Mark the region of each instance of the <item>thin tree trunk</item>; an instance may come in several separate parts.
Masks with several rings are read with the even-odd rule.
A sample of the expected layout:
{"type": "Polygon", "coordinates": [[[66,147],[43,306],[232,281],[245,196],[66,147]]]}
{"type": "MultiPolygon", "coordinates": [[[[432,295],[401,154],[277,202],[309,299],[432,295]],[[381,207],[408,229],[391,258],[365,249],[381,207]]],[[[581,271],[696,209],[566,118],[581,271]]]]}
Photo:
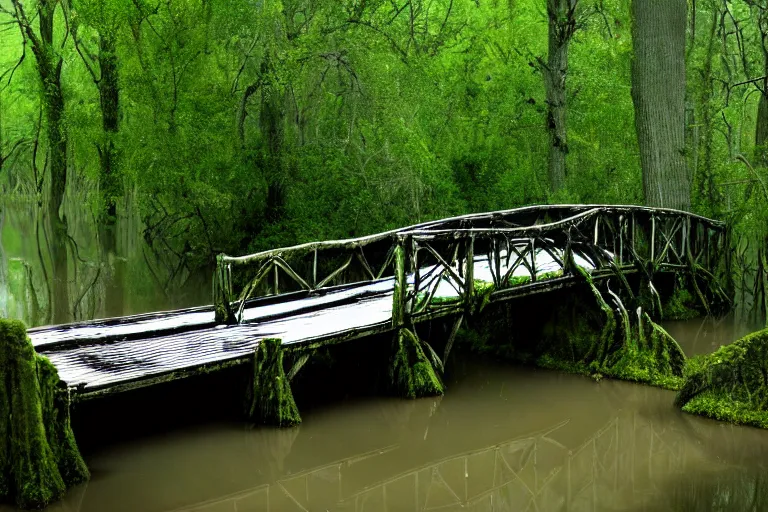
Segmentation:
{"type": "MultiPolygon", "coordinates": [[[[285,135],[284,131],[284,117],[285,93],[282,87],[273,81],[263,84],[261,91],[261,106],[259,124],[263,141],[263,158],[262,163],[267,183],[267,195],[265,216],[268,222],[273,223],[278,221],[284,216],[285,202],[285,190],[284,167],[282,159],[282,153],[285,135]]],[[[269,55],[262,65],[261,77],[272,76],[271,61],[269,55]]]]}
{"type": "Polygon", "coordinates": [[[53,270],[52,274],[53,290],[53,323],[64,323],[70,320],[68,285],[68,233],[67,222],[61,208],[66,189],[67,177],[67,135],[64,120],[64,100],[61,84],[62,59],[56,55],[54,44],[54,21],[57,2],[53,0],[40,0],[38,11],[41,43],[35,52],[39,75],[42,83],[44,108],[47,124],[46,128],[48,145],[50,173],[47,207],[47,216],[50,238],[50,248],[53,270]]]}
{"type": "Polygon", "coordinates": [[[548,55],[546,65],[542,65],[548,107],[546,125],[550,138],[549,173],[550,184],[553,192],[560,190],[564,185],[567,174],[567,167],[566,158],[568,153],[567,130],[567,107],[566,84],[568,69],[568,54],[569,46],[576,28],[575,17],[575,10],[578,0],[548,0],[548,24],[549,28],[548,45],[548,55]]]}
{"type": "Polygon", "coordinates": [[[697,186],[698,200],[713,210],[710,211],[718,211],[720,198],[715,186],[713,158],[714,140],[714,124],[715,108],[713,104],[714,88],[712,73],[715,53],[716,31],[718,23],[719,12],[715,9],[712,14],[712,18],[707,43],[707,50],[702,69],[700,70],[701,82],[699,98],[699,106],[701,113],[701,129],[703,133],[703,147],[694,147],[694,156],[698,157],[699,151],[703,151],[702,164],[694,166],[694,182],[697,186]]]}
{"type": "Polygon", "coordinates": [[[632,91],[646,203],[650,206],[658,206],[689,210],[691,182],[684,155],[685,151],[685,64],[686,0],[632,0],[632,30],[634,49],[634,57],[632,61],[632,91]]]}
{"type": "MultiPolygon", "coordinates": [[[[762,91],[759,98],[756,124],[755,141],[755,156],[754,158],[756,166],[768,167],[768,78],[764,78],[761,84],[762,91]]],[[[764,69],[764,76],[768,77],[768,50],[763,49],[764,69]]]]}
{"type": "Polygon", "coordinates": [[[102,215],[100,239],[103,253],[109,264],[109,272],[106,278],[106,286],[105,309],[107,316],[118,316],[123,314],[123,290],[124,268],[123,260],[118,257],[117,242],[117,200],[122,192],[119,170],[119,157],[115,145],[115,139],[119,132],[119,83],[118,64],[114,40],[112,34],[102,33],[99,39],[99,57],[100,79],[97,84],[99,93],[102,118],[103,140],[99,146],[99,151],[101,171],[100,180],[101,193],[104,199],[102,215]]]}

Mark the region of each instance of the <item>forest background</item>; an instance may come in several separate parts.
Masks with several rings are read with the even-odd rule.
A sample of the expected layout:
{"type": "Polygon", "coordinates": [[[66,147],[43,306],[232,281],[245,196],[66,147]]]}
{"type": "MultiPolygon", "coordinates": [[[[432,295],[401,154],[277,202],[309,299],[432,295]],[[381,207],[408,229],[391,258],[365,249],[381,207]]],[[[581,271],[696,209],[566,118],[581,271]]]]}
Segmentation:
{"type": "Polygon", "coordinates": [[[211,277],[217,253],[240,254],[313,240],[353,237],[452,215],[542,203],[644,204],[680,208],[727,221],[732,227],[733,268],[740,314],[765,323],[768,235],[768,0],[0,0],[0,314],[38,325],[210,303],[211,277]]]}

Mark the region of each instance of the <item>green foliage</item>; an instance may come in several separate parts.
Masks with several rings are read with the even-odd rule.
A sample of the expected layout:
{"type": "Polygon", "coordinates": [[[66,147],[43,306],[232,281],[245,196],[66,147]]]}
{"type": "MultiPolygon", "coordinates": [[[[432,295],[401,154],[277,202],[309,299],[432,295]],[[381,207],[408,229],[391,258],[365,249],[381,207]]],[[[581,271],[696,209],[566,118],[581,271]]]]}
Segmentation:
{"type": "Polygon", "coordinates": [[[68,488],[89,479],[89,472],[78,450],[69,422],[69,406],[66,389],[61,386],[56,370],[48,360],[36,354],[21,322],[0,319],[0,502],[12,502],[23,508],[40,508],[60,498],[68,488]]]}
{"type": "MultiPolygon", "coordinates": [[[[540,62],[547,53],[547,11],[538,0],[507,2],[461,2],[414,0],[411,17],[391,3],[290,0],[271,2],[185,0],[171,4],[120,0],[75,0],[56,6],[55,43],[61,57],[70,168],[68,207],[86,219],[101,217],[104,202],[115,199],[122,209],[119,226],[126,264],[127,312],[157,308],[173,297],[183,304],[201,303],[216,253],[238,254],[314,240],[356,236],[455,214],[548,202],[643,203],[642,185],[629,74],[632,50],[628,1],[610,0],[578,4],[579,27],[570,46],[568,68],[568,169],[565,188],[552,195],[546,180],[549,139],[546,126],[546,98],[540,62]],[[119,130],[106,135],[98,79],[108,58],[117,62],[119,97],[119,130]],[[99,153],[107,138],[114,145],[120,168],[114,183],[102,176],[99,153]],[[99,47],[102,41],[113,42],[113,49],[99,47]]],[[[724,16],[722,4],[700,1],[687,55],[689,99],[687,151],[693,182],[695,211],[733,221],[736,232],[751,239],[746,255],[754,259],[767,224],[766,168],[756,160],[754,132],[758,95],[753,85],[722,87],[758,76],[763,62],[758,11],[739,1],[730,6],[735,18],[724,16]],[[725,26],[711,39],[711,19],[724,19],[725,26]]],[[[19,60],[26,45],[16,26],[0,39],[0,187],[35,203],[46,187],[46,143],[34,58],[19,60]]],[[[99,266],[98,226],[73,221],[69,230],[89,271],[99,266]]],[[[14,252],[23,250],[6,229],[2,239],[14,252]]],[[[7,12],[0,12],[0,22],[16,23],[7,12]]]]}

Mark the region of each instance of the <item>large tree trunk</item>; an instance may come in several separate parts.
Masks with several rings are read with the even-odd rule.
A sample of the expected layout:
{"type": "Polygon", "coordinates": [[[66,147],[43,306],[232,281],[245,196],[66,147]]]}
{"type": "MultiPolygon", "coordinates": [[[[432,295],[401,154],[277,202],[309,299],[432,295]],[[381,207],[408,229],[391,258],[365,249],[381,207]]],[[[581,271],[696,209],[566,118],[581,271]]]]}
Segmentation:
{"type": "Polygon", "coordinates": [[[52,262],[53,306],[53,323],[64,323],[70,320],[68,285],[68,232],[66,218],[61,210],[67,182],[67,135],[63,117],[64,113],[64,100],[61,84],[62,59],[57,56],[54,44],[54,21],[56,5],[56,0],[40,0],[38,12],[40,32],[40,43],[35,52],[43,91],[43,103],[46,116],[50,174],[47,208],[47,216],[50,238],[50,250],[52,262]]]}
{"type": "Polygon", "coordinates": [[[645,199],[649,206],[666,207],[689,210],[691,181],[684,156],[685,146],[685,66],[686,0],[632,0],[632,30],[634,49],[631,72],[632,76],[632,96],[635,109],[635,120],[640,152],[645,199]]]}
{"type": "Polygon", "coordinates": [[[756,124],[755,141],[755,164],[764,167],[768,167],[768,49],[763,48],[764,68],[764,73],[765,78],[760,85],[762,90],[759,100],[756,124]]]}
{"type": "Polygon", "coordinates": [[[119,170],[118,154],[115,145],[115,139],[119,131],[119,83],[118,66],[114,40],[111,34],[101,33],[99,40],[99,63],[101,78],[97,84],[99,93],[102,118],[103,140],[99,145],[100,167],[101,167],[100,182],[101,193],[104,200],[102,214],[100,239],[103,253],[109,265],[109,271],[106,281],[106,289],[105,308],[107,316],[118,316],[123,314],[123,289],[124,263],[117,253],[117,199],[122,191],[119,170]]]}
{"type": "MultiPolygon", "coordinates": [[[[263,158],[262,163],[267,183],[267,195],[265,216],[268,222],[273,223],[279,221],[285,213],[285,180],[282,154],[285,137],[284,121],[285,111],[285,91],[281,85],[272,80],[266,80],[261,90],[261,106],[259,124],[263,140],[263,158]]],[[[268,55],[262,64],[261,77],[269,77],[273,72],[271,59],[268,55]]]]}
{"type": "Polygon", "coordinates": [[[568,152],[567,133],[567,107],[566,84],[568,68],[568,49],[576,27],[575,18],[575,10],[578,0],[547,0],[549,29],[547,62],[543,69],[543,73],[548,107],[547,116],[547,128],[550,138],[549,177],[552,191],[556,192],[563,187],[567,174],[566,156],[568,152]]]}

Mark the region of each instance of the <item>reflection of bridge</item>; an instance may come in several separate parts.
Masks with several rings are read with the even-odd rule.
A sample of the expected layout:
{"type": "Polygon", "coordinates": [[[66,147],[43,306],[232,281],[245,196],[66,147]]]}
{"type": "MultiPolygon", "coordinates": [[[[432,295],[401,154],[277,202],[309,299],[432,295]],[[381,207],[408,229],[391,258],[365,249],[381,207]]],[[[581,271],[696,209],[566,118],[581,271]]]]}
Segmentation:
{"type": "MultiPolygon", "coordinates": [[[[507,300],[574,284],[580,279],[579,265],[597,279],[618,273],[692,270],[712,276],[721,260],[726,237],[723,224],[684,212],[638,207],[593,206],[547,206],[456,217],[353,240],[311,243],[237,258],[221,256],[214,280],[214,306],[30,330],[30,336],[37,351],[51,360],[73,393],[85,398],[154,384],[249,361],[260,339],[276,337],[293,350],[304,350],[397,329],[408,324],[450,315],[459,319],[485,302],[507,300]]],[[[299,357],[293,375],[307,358],[299,357]]]]}
{"type": "Polygon", "coordinates": [[[661,472],[660,477],[682,474],[687,454],[682,433],[657,432],[658,425],[632,412],[615,416],[574,449],[566,446],[556,438],[568,423],[567,419],[547,429],[490,446],[454,455],[391,475],[384,470],[371,470],[388,464],[387,456],[398,448],[391,446],[325,465],[227,496],[178,509],[172,512],[255,511],[299,511],[322,510],[363,512],[412,510],[417,511],[448,510],[504,511],[547,510],[594,510],[598,504],[617,506],[627,501],[626,495],[634,496],[634,505],[641,504],[651,487],[655,472],[661,472]],[[364,476],[373,473],[384,474],[375,481],[366,483],[364,476]]]}

